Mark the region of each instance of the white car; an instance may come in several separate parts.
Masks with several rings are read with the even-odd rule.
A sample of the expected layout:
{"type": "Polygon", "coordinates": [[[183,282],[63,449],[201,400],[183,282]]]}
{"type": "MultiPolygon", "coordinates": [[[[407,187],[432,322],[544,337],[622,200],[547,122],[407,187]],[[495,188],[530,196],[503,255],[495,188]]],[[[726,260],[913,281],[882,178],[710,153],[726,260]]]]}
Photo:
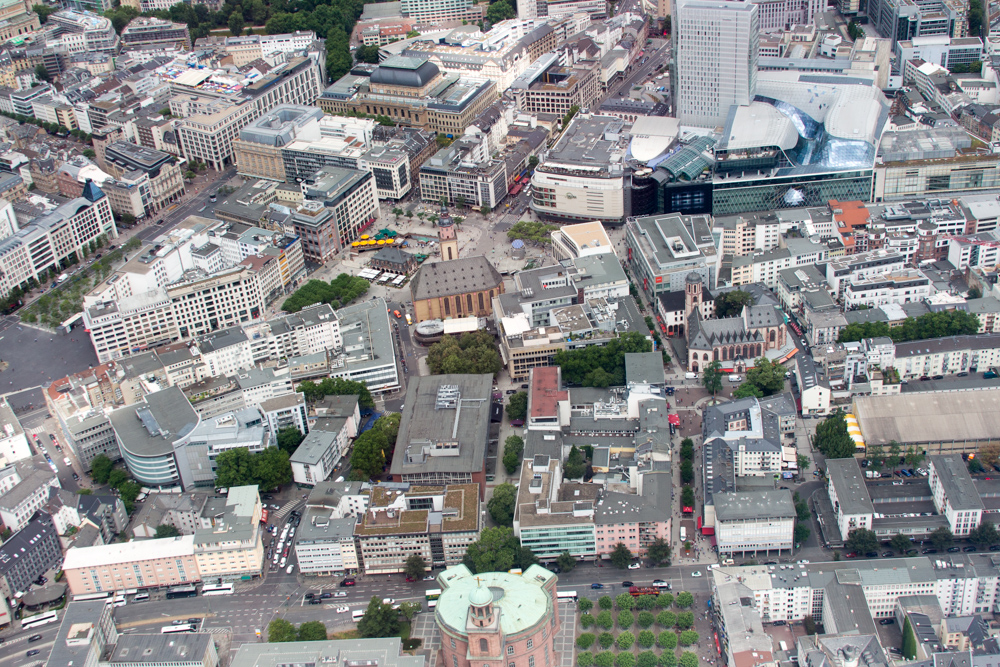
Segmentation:
{"type": "Polygon", "coordinates": [[[334,597],[346,597],[348,593],[341,591],[334,593],[334,597]]]}
{"type": "Polygon", "coordinates": [[[428,575],[430,576],[425,576],[423,579],[423,581],[435,581],[436,579],[436,577],[432,575],[428,575]]]}
{"type": "Polygon", "coordinates": [[[394,599],[390,598],[385,598],[381,600],[383,604],[393,605],[395,603],[394,599]]]}
{"type": "Polygon", "coordinates": [[[631,570],[637,570],[641,568],[641,564],[637,562],[635,563],[631,563],[628,565],[628,569],[631,570]]]}
{"type": "Polygon", "coordinates": [[[336,609],[336,613],[346,613],[350,611],[350,608],[347,606],[341,606],[336,609]]]}
{"type": "Polygon", "coordinates": [[[693,571],[691,574],[692,577],[701,577],[703,572],[695,570],[697,571],[693,571]]]}

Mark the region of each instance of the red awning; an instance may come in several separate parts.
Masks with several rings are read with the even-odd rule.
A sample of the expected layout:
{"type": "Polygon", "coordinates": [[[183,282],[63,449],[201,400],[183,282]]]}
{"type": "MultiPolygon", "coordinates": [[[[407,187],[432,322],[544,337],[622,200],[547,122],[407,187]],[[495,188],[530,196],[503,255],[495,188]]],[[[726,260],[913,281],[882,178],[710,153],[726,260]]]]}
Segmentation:
{"type": "Polygon", "coordinates": [[[668,417],[668,422],[676,426],[680,426],[680,420],[679,415],[675,414],[669,414],[668,417]]]}

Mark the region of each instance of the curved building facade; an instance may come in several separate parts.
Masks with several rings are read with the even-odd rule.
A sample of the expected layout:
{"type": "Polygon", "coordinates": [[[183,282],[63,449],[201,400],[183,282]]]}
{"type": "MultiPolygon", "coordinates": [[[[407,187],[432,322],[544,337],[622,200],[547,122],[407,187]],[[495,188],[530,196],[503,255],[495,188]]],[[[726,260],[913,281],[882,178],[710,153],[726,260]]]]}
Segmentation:
{"type": "Polygon", "coordinates": [[[560,664],[555,641],[560,625],[557,609],[556,575],[538,565],[533,565],[520,575],[503,572],[490,572],[474,575],[464,564],[446,570],[437,577],[442,590],[435,612],[435,620],[442,634],[442,655],[444,667],[555,667],[560,664]]]}
{"type": "Polygon", "coordinates": [[[131,405],[112,412],[110,418],[123,459],[129,472],[138,482],[151,487],[184,486],[175,451],[185,446],[191,433],[200,424],[200,417],[179,388],[171,387],[164,390],[147,395],[142,403],[131,405]]]}

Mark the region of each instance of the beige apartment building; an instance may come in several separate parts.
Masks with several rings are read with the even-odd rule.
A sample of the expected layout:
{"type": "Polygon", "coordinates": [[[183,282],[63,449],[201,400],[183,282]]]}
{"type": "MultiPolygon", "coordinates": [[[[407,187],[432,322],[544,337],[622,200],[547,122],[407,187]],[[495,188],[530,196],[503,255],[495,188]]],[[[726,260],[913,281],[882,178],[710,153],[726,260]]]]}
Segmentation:
{"type": "Polygon", "coordinates": [[[260,520],[262,508],[257,485],[230,488],[227,497],[210,497],[202,512],[199,526],[194,535],[194,552],[201,578],[205,580],[219,579],[230,580],[239,579],[243,576],[259,576],[262,572],[264,553],[260,520]]]}
{"type": "Polygon", "coordinates": [[[66,553],[63,569],[70,591],[73,595],[138,588],[153,588],[193,583],[201,580],[194,552],[194,535],[181,537],[139,541],[69,549],[66,553]]]}

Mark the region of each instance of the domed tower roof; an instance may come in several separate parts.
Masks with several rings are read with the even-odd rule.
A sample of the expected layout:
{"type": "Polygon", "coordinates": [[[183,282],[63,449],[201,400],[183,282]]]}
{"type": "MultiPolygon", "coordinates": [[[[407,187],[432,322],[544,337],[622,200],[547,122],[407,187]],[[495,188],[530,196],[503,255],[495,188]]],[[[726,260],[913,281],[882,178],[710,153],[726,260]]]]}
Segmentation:
{"type": "Polygon", "coordinates": [[[484,586],[478,586],[472,590],[469,596],[469,601],[471,605],[479,607],[490,605],[493,601],[493,595],[489,588],[484,586]]]}
{"type": "Polygon", "coordinates": [[[702,277],[697,271],[693,271],[686,275],[685,281],[687,284],[691,284],[702,283],[702,277]]]}
{"type": "Polygon", "coordinates": [[[426,59],[400,56],[394,56],[383,61],[372,73],[370,77],[371,83],[420,88],[427,84],[439,74],[440,70],[435,64],[426,59]]]}

